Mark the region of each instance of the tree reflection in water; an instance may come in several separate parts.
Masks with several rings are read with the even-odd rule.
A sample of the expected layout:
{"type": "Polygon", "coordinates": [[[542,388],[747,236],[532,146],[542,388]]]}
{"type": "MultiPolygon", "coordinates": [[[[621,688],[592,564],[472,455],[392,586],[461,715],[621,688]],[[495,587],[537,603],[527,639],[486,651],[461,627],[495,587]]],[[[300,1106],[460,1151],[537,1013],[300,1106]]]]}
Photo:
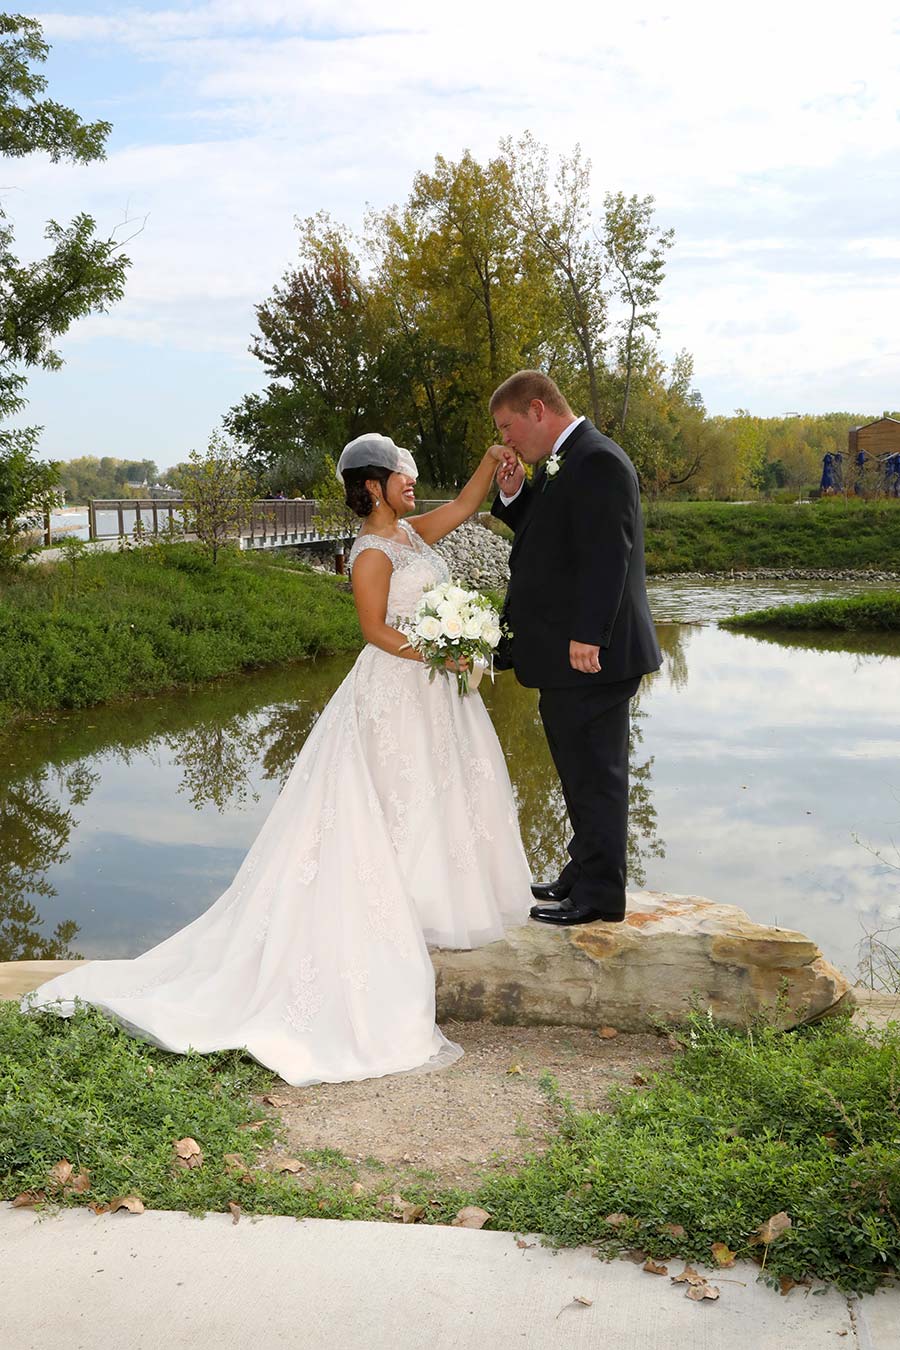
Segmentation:
{"type": "MultiPolygon", "coordinates": [[[[0,960],[69,958],[78,927],[72,920],[58,923],[51,937],[42,935],[38,902],[57,896],[46,872],[68,859],[67,846],[77,822],[72,811],[88,798],[100,776],[94,767],[104,755],[126,764],[161,747],[181,773],[179,789],[196,809],[237,810],[257,797],[261,780],[282,786],[320,713],[354,659],[342,656],[217,683],[204,689],[36,721],[7,748],[7,781],[0,780],[0,960]]],[[[537,711],[537,691],[522,688],[509,671],[481,687],[509,765],[526,852],[535,877],[557,875],[566,861],[569,830],[564,801],[537,711]]],[[[631,885],[644,884],[646,860],[665,856],[652,797],[653,758],[642,754],[642,697],[662,673],[645,679],[632,705],[628,858],[631,885]]],[[[680,688],[688,681],[681,628],[662,624],[658,634],[666,658],[665,677],[680,688]]]]}
{"type": "MultiPolygon", "coordinates": [[[[46,790],[50,772],[46,767],[30,775],[0,786],[0,961],[25,960],[76,959],[69,945],[80,930],[73,920],[58,921],[51,937],[40,932],[43,920],[32,898],[48,900],[58,895],[46,874],[51,867],[69,859],[66,847],[76,822],[71,809],[67,809],[46,790]]],[[[99,776],[82,764],[55,771],[57,789],[68,796],[71,807],[84,804],[99,776]]]]}

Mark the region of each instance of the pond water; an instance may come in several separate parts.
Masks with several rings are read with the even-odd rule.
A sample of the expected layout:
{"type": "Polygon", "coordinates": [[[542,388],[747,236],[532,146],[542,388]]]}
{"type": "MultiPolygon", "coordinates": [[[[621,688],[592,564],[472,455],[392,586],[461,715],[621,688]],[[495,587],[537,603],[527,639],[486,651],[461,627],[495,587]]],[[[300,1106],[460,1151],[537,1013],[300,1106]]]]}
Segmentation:
{"type": "MultiPolygon", "coordinates": [[[[900,642],[895,638],[750,637],[721,630],[711,620],[738,609],[859,589],[835,584],[653,582],[650,593],[665,659],[662,671],[642,683],[633,721],[630,860],[632,885],[705,896],[741,906],[756,920],[805,931],[843,970],[853,973],[863,931],[900,925],[900,853],[900,680],[900,642]]],[[[190,921],[225,889],[270,807],[318,713],[353,661],[343,656],[237,678],[201,690],[21,722],[0,744],[0,960],[76,953],[88,957],[135,955],[190,921]]],[[[540,727],[535,692],[522,689],[508,673],[482,688],[510,765],[525,843],[536,876],[551,877],[563,861],[566,829],[561,797],[540,727]]]]}

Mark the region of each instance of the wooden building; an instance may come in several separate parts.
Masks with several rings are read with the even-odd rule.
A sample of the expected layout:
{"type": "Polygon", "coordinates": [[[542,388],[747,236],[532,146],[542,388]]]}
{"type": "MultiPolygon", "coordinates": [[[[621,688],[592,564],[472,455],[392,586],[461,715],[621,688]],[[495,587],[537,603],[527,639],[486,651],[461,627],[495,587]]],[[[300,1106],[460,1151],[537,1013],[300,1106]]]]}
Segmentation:
{"type": "Polygon", "coordinates": [[[857,453],[863,451],[868,455],[882,457],[900,452],[900,420],[886,416],[849,431],[849,454],[855,458],[857,453]]]}

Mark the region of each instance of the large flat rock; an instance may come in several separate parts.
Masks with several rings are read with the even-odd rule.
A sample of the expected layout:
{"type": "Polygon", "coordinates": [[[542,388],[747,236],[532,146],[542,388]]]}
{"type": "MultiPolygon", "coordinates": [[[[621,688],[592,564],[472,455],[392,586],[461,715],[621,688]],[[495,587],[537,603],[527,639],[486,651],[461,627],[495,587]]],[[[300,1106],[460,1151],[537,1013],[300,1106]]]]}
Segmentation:
{"type": "Polygon", "coordinates": [[[437,979],[438,1019],[483,1020],[502,1024],[598,1026],[608,1025],[623,1031],[642,1031],[685,1020],[693,1003],[728,1025],[747,1026],[760,1014],[774,1015],[782,1027],[814,1020],[854,1000],[847,981],[811,940],[798,932],[756,924],[739,908],[693,896],[644,891],[630,894],[626,922],[561,928],[532,922],[509,932],[507,939],[470,952],[437,950],[432,953],[437,979]]]}
{"type": "MultiPolygon", "coordinates": [[[[745,1027],[763,1012],[787,1027],[813,1020],[855,1001],[846,979],[824,958],[815,943],[798,932],[756,924],[741,909],[699,897],[645,891],[630,894],[626,922],[613,925],[600,922],[567,929],[532,922],[510,931],[506,939],[472,951],[432,950],[436,979],[438,1020],[479,1020],[508,1025],[569,1025],[592,1028],[607,1025],[623,1031],[644,1031],[684,1021],[693,1003],[726,1024],[745,1027]]],[[[24,960],[0,965],[0,997],[16,998],[76,963],[24,960]]]]}

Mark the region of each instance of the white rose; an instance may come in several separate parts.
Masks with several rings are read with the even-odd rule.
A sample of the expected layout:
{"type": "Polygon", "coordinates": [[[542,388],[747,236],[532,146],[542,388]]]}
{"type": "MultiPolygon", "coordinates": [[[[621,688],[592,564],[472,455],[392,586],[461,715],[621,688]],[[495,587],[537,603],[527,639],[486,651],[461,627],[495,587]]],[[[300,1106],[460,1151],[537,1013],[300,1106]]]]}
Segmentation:
{"type": "Polygon", "coordinates": [[[441,619],[454,618],[461,622],[458,606],[448,599],[441,602],[437,607],[437,612],[441,619]]]}
{"type": "Polygon", "coordinates": [[[462,632],[462,626],[458,618],[454,615],[450,615],[441,619],[441,630],[445,636],[451,639],[455,639],[461,636],[462,632]]]}
{"type": "Polygon", "coordinates": [[[438,638],[441,632],[441,622],[437,617],[426,615],[417,623],[416,630],[417,635],[426,641],[432,641],[438,638]]]}
{"type": "Polygon", "coordinates": [[[551,456],[548,460],[546,467],[546,477],[554,477],[559,471],[560,467],[559,461],[555,456],[551,456]]]}
{"type": "Polygon", "coordinates": [[[446,595],[448,599],[453,601],[457,604],[467,599],[469,594],[466,590],[454,584],[450,584],[447,588],[446,595]]]}
{"type": "Polygon", "coordinates": [[[462,629],[463,636],[468,639],[479,639],[482,635],[482,623],[479,617],[473,616],[467,619],[463,622],[462,629]]]}
{"type": "Polygon", "coordinates": [[[500,640],[501,636],[501,631],[499,626],[494,626],[482,632],[483,639],[492,647],[496,647],[500,640]]]}
{"type": "Polygon", "coordinates": [[[496,614],[491,610],[487,610],[482,613],[479,620],[480,626],[480,636],[488,640],[487,635],[495,630],[498,625],[496,614]]]}

